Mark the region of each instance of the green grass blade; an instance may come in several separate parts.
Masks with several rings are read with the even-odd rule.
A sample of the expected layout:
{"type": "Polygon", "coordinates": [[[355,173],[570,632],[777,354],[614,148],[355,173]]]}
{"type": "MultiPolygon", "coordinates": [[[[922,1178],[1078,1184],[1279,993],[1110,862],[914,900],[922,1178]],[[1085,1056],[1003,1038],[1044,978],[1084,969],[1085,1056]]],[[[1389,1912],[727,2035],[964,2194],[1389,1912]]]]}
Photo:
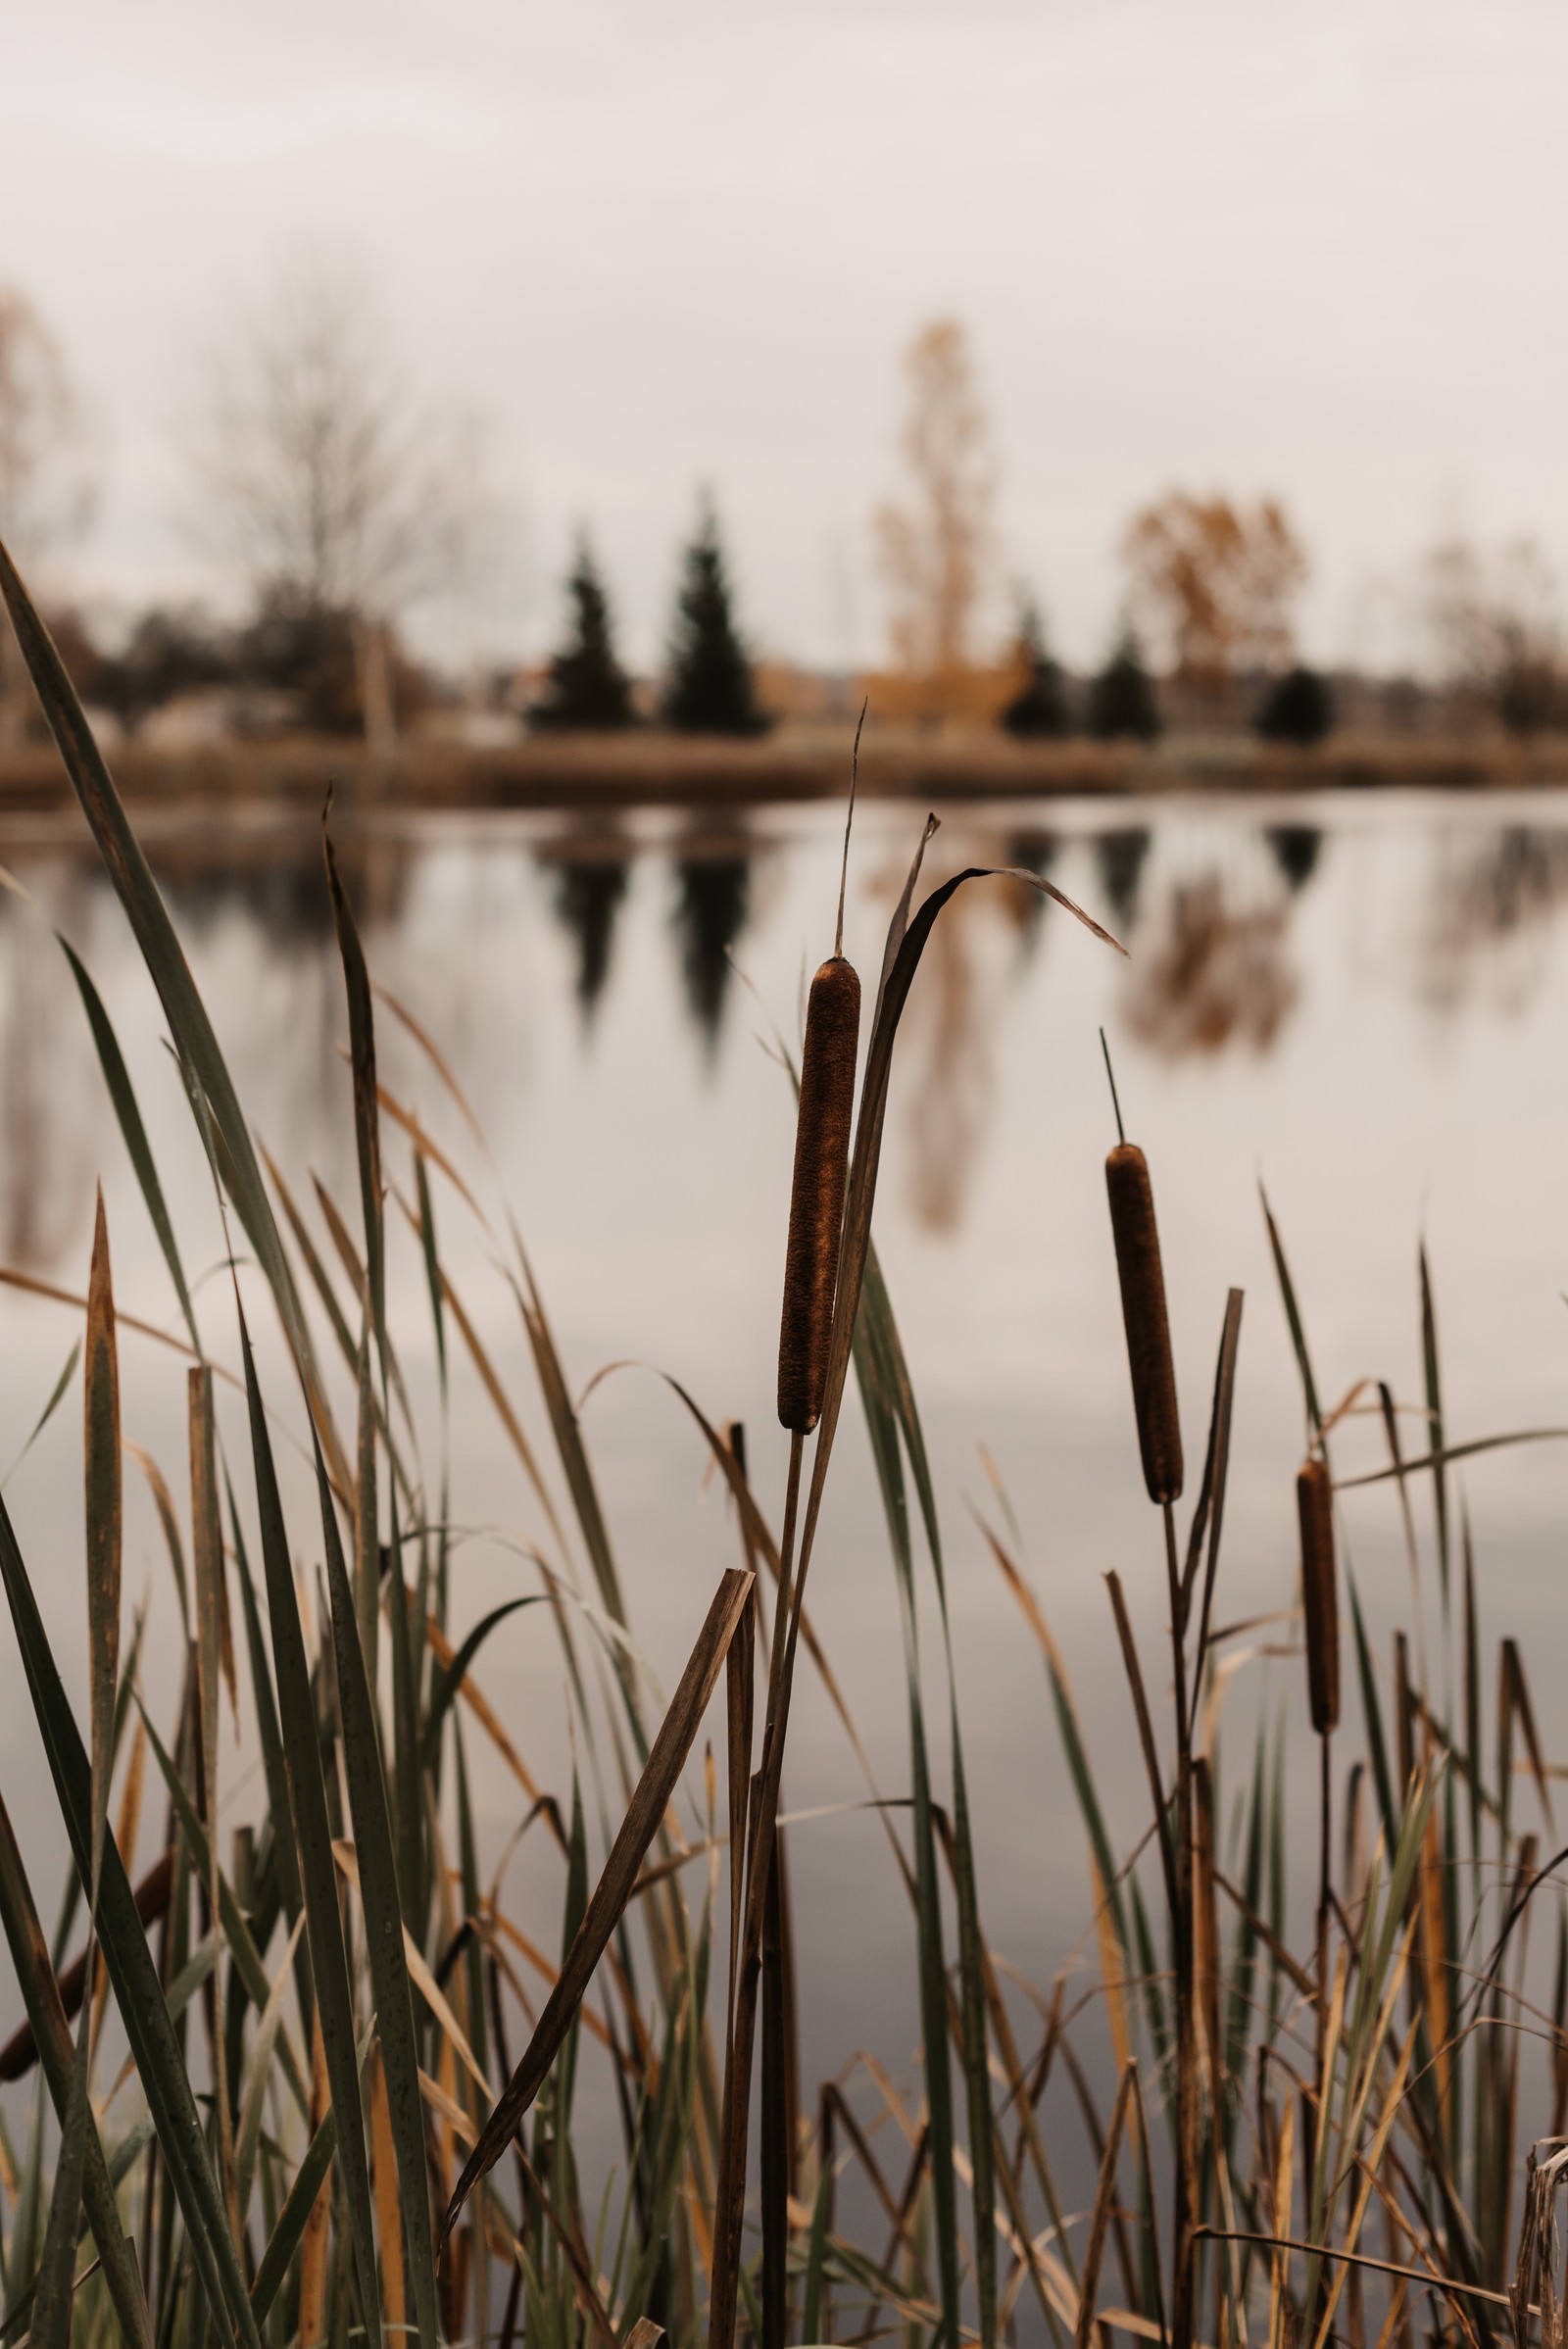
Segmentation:
{"type": "MultiPolygon", "coordinates": [[[[297,1357],[313,1409],[328,1442],[331,1424],[308,1331],[270,1209],[251,1138],[228,1069],[163,900],[67,671],[5,547],[0,543],[0,587],[33,686],[112,884],[123,907],[165,1010],[182,1066],[206,1100],[224,1151],[233,1204],[272,1291],[286,1334],[297,1357]]],[[[334,1438],[330,1440],[335,1469],[342,1471],[334,1438]]]]}
{"type": "Polygon", "coordinates": [[[251,2304],[257,2323],[265,2324],[300,2243],[306,2224],[328,2174],[336,2148],[338,2118],[336,2105],[329,2106],[307,2148],[259,2265],[251,2290],[251,2304]]]}
{"type": "MultiPolygon", "coordinates": [[[[271,1992],[262,1956],[226,1874],[214,1868],[208,1835],[189,1791],[145,1709],[141,1712],[151,1749],[166,1786],[198,1877],[204,1884],[216,1881],[218,1897],[217,1910],[225,1941],[248,1996],[259,2011],[267,2006],[271,1992]]],[[[302,2113],[309,2102],[302,2066],[285,2032],[282,2059],[287,2078],[302,2113]]]]}
{"type": "Polygon", "coordinates": [[[1352,1624],[1369,1754],[1383,1828],[1391,1847],[1396,1838],[1397,1819],[1372,1657],[1366,1636],[1354,1575],[1347,1569],[1346,1579],[1351,1606],[1352,1624]]]}
{"type": "Polygon", "coordinates": [[[338,2157],[345,2188],[362,2310],[372,2341],[380,2338],[380,2304],[368,2169],[355,2047],[354,2014],[315,1705],[272,1455],[242,1307],[240,1332],[281,1733],[290,1762],[288,1779],[299,1856],[312,1970],[330,2089],[339,2117],[338,2157]]]}
{"type": "Polygon", "coordinates": [[[390,1818],[373,1703],[359,1637],[355,1602],[323,1459],[318,1446],[317,1465],[342,1729],[343,1758],[355,1834],[361,1891],[388,2104],[401,2186],[402,2221],[422,2349],[434,2349],[437,2333],[436,2284],[415,2028],[390,1818]]]}
{"type": "Polygon", "coordinates": [[[384,1236],[373,1015],[370,987],[360,936],[348,896],[343,886],[327,822],[329,807],[322,819],[323,854],[348,1003],[355,1126],[371,1312],[384,1366],[386,1340],[384,1236]]]}
{"type": "Polygon", "coordinates": [[[53,1416],[69,1389],[82,1350],[82,1341],[79,1337],[73,1342],[61,1371],[46,1402],[24,1444],[0,1483],[0,1491],[8,1486],[53,1416]]]}
{"type": "MultiPolygon", "coordinates": [[[[72,2085],[74,2055],[69,2027],[22,1858],[5,1805],[0,1799],[0,1916],[49,2091],[63,2123],[72,2085]]],[[[102,2261],[107,2288],[124,2339],[142,2349],[153,2349],[151,2320],[133,2256],[122,2229],[114,2189],[97,2128],[89,2109],[85,2129],[82,2189],[87,2215],[102,2261]]]]}
{"type": "Polygon", "coordinates": [[[1307,1419],[1313,1435],[1322,1438],[1323,1419],[1298,1300],[1277,1227],[1265,1194],[1260,1183],[1259,1191],[1272,1256],[1302,1387],[1307,1419]]]}
{"type": "Polygon", "coordinates": [[[168,1208],[135,1094],[112,1024],[91,977],[68,941],[57,933],[81,998],[106,1085],[157,1238],[169,1270],[192,1345],[199,1353],[202,1349],[190,1295],[168,1208]]]}
{"type": "MultiPolygon", "coordinates": [[[[106,1837],[99,1903],[100,1943],[122,2022],[212,2312],[225,2342],[244,2341],[249,2349],[261,2349],[200,2119],[159,1977],[114,1839],[106,1837]]],[[[91,1776],[88,1758],[61,1685],[8,1513],[0,1501],[0,1572],[77,1873],[86,1882],[91,1872],[91,1776]]]]}
{"type": "Polygon", "coordinates": [[[92,2001],[83,2001],[44,2241],[34,2295],[30,2349],[69,2349],[72,2326],[75,2255],[79,2222],[85,2143],[89,2112],[87,2088],[92,2001]]]}
{"type": "Polygon", "coordinates": [[[122,1503],[120,1404],[115,1313],[106,1218],[100,1190],[97,1200],[84,1346],[85,1427],[85,1503],[89,1645],[92,1799],[92,1853],[89,1900],[95,1905],[105,1833],[115,1733],[120,1636],[122,1509],[122,1503]]]}
{"type": "Polygon", "coordinates": [[[1432,1455],[1437,1542],[1444,1619],[1447,1621],[1449,1602],[1449,1518],[1441,1379],[1434,1300],[1427,1250],[1423,1241],[1419,1249],[1423,1367],[1429,1437],[1427,1451],[1432,1455]]]}
{"type": "Polygon", "coordinates": [[[585,1913],[567,1958],[545,2004],[527,2049],[483,2130],[454,2191],[440,2229],[443,2244],[472,2188],[506,2151],[559,2053],[595,1970],[630,1899],[642,1862],[662,1820],[755,1581],[751,1573],[729,1569],[723,1575],[585,1913]]]}

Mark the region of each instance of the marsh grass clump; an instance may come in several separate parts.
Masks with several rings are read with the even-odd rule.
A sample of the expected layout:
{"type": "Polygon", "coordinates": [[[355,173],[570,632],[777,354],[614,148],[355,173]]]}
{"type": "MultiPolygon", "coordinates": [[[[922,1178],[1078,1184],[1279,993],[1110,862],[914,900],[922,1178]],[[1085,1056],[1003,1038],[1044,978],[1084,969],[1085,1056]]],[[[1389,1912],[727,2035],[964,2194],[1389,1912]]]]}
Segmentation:
{"type": "MultiPolygon", "coordinates": [[[[1325,1413],[1278,1230],[1264,1209],[1312,1452],[1297,1486],[1310,1718],[1321,1755],[1324,1839],[1315,1937],[1292,1907],[1288,1726],[1259,1624],[1216,1605],[1243,1306],[1226,1298],[1200,1490],[1186,1517],[1178,1402],[1148,1164],[1122,1140],[1105,1170],[1145,1485],[1160,1512],[1170,1666],[1147,1680],[1128,1581],[1107,1577],[1148,1803],[1106,1800],[1093,1768],[1103,1701],[1087,1723],[1013,1532],[980,1531],[1041,1651],[1076,1807],[1046,1805],[1055,1848],[1087,1845],[1092,1906],[1082,1945],[1040,1986],[987,1938],[949,1604],[949,1562],[912,1380],[870,1232],[898,1022],[934,924],[970,870],[918,895],[928,826],[892,917],[857,1092],[859,986],[838,941],[812,987],[802,1078],[778,1386],[790,1458],[777,1530],[752,1486],[744,1438],[676,1390],[733,1502],[739,1535],[667,1705],[654,1702],[583,1424],[522,1240],[378,1073],[373,1025],[385,1008],[414,1038],[457,1133],[479,1123],[415,1014],[377,995],[328,841],[326,880],[344,973],[358,1207],[300,1193],[256,1145],[167,911],[56,652],[1,548],[0,584],[83,812],[155,982],[225,1223],[229,1288],[192,1282],[110,1014],[79,959],[70,964],[186,1335],[190,1461],[154,1485],[181,1603],[184,1686],[171,1721],[153,1721],[140,1672],[146,1619],[119,1642],[119,1486],[105,1410],[85,1416],[91,1751],[63,1685],[2,1495],[0,1580],[72,1863],[51,1939],[0,1802],[0,1913],[25,2022],[0,2049],[0,2080],[34,2080],[24,2142],[0,2128],[0,2337],[54,2349],[312,2349],[320,2340],[624,2349],[904,2340],[910,2349],[1090,2348],[1122,2333],[1177,2349],[1560,2349],[1556,2153],[1529,2169],[1514,2257],[1532,2032],[1555,2136],[1568,2121],[1568,1931],[1545,1762],[1519,1647],[1504,1641],[1488,1721],[1470,1525],[1452,1491],[1429,1280],[1422,1260],[1425,1452],[1401,1451],[1398,1405],[1325,1413]],[[812,2095],[802,2080],[784,1776],[794,1672],[803,1649],[843,1724],[887,1858],[919,1997],[919,2050],[868,2050],[812,2095]],[[805,1597],[852,1373],[884,1508],[907,1697],[907,1780],[878,1786],[805,1597]],[[483,1397],[523,1480],[533,1588],[471,1622],[455,1605],[449,1410],[460,1375],[483,1397]],[[1383,1482],[1422,1572],[1409,1487],[1431,1482],[1443,1653],[1396,1646],[1393,1734],[1336,1509],[1348,1487],[1383,1482]],[[495,1640],[506,1626],[558,1643],[573,1732],[570,1786],[533,1776],[495,1640]],[[538,1399],[510,1393],[455,1276],[444,1217],[470,1216],[525,1335],[538,1399]],[[434,1427],[411,1408],[388,1258],[413,1250],[440,1377],[434,1427]],[[1328,1873],[1341,1572],[1363,1731],[1344,1784],[1345,1866],[1328,1873]],[[481,1848],[472,1786],[482,1757],[517,1797],[501,1862],[481,1848]],[[611,2089],[622,2142],[608,2176],[584,2126],[580,2077],[593,2065],[611,2089]],[[507,1859],[524,1835],[550,1842],[557,1897],[508,1890],[507,1859]],[[244,1315],[254,1293],[277,1313],[287,1378],[263,1383],[244,1315]],[[261,1769],[241,1781],[217,1727],[244,1682],[261,1769]],[[123,1866],[149,1798],[169,1822],[137,1891],[123,1866]],[[1220,1733],[1243,1674],[1260,1690],[1254,1744],[1220,1733]],[[285,1427],[302,1454],[308,1508],[286,1502],[273,1444],[285,1427]],[[1390,1457],[1348,1477],[1328,1456],[1382,1426],[1390,1457]],[[225,1871],[220,1835],[235,1802],[248,1809],[225,1871]]],[[[89,1288],[89,1395],[103,1401],[134,1326],[114,1314],[103,1225],[89,1288]]],[[[1012,873],[1079,916],[1040,874],[1012,873]]]]}

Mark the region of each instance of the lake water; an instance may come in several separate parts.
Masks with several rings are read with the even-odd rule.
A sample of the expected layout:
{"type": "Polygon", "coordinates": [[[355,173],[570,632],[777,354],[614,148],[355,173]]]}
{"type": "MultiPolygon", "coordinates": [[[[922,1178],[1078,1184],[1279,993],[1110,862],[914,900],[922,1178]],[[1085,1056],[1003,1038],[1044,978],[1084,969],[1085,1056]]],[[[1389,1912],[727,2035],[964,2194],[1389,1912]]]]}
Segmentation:
{"type": "MultiPolygon", "coordinates": [[[[1247,1294],[1219,1612],[1229,1622],[1291,1606],[1302,1404],[1258,1204],[1265,1184],[1290,1254],[1325,1398],[1370,1376],[1420,1401],[1417,1243],[1433,1262],[1450,1441],[1568,1421],[1568,797],[1065,803],[954,811],[926,865],[1031,860],[1126,941],[1128,961],[1009,883],[972,884],[938,924],[898,1048],[875,1228],[936,1465],[988,1935],[1044,1983],[1087,1919],[1087,1863],[1035,1642],[989,1556],[974,1512],[1002,1521],[989,1459],[1022,1530],[1027,1569],[1065,1650],[1118,1843],[1131,1844],[1146,1809],[1102,1574],[1120,1570],[1159,1696],[1162,1542],[1139,1480],[1102,1169],[1114,1130],[1097,1031],[1106,1028],[1129,1136],[1148,1150],[1158,1204],[1193,1488],[1228,1287],[1247,1294]]],[[[374,977],[423,1023],[479,1111],[576,1387],[612,1360],[657,1365],[746,1429],[755,1483],[776,1513],[786,1449],[771,1407],[793,1103],[765,1035],[798,1036],[803,979],[831,947],[842,814],[815,807],[576,829],[557,817],[343,826],[342,849],[374,977]]],[[[5,829],[0,857],[31,897],[0,896],[0,1261],[74,1292],[85,1288],[95,1181],[105,1186],[120,1307],[172,1330],[173,1304],[52,929],[67,934],[98,979],[137,1084],[215,1352],[234,1358],[220,1230],[148,982],[74,820],[5,829]]],[[[313,823],[262,817],[205,831],[149,829],[149,844],[251,1119],[313,1217],[312,1170],[356,1217],[341,990],[313,823]]],[[[916,2031],[911,1937],[885,1840],[849,1745],[804,1668],[786,1789],[795,1889],[808,2079],[869,2045],[911,2082],[916,2031]]],[[[737,1538],[690,1421],[648,1371],[625,1369],[596,1388],[583,1417],[639,1639],[667,1689],[737,1538]]],[[[885,1793],[909,1776],[895,1587],[858,1407],[849,1404],[809,1595],[885,1793]]],[[[1568,1449],[1541,1444],[1466,1466],[1485,1638],[1520,1636],[1549,1755],[1563,1753],[1562,1591],[1568,1449]]],[[[522,1549],[544,1527],[478,1380],[457,1360],[451,1425],[456,1620],[537,1585],[522,1549]]],[[[49,1624],[85,1718],[78,1396],[72,1396],[7,1488],[49,1624]]],[[[537,1776],[564,1788],[570,1768],[560,1654],[530,1610],[496,1635],[478,1676],[537,1776]]],[[[549,1443],[516,1314],[479,1226],[437,1173],[437,1215],[459,1289],[537,1444],[549,1443]]],[[[77,1323],[69,1307],[0,1294],[0,1469],[20,1450],[60,1373],[77,1323]]],[[[876,803],[857,817],[845,935],[871,997],[886,920],[923,811],[876,803]]],[[[0,1639],[0,1780],[51,1913],[62,1854],[10,1636],[0,1639]]],[[[153,1594],[145,1679],[165,1720],[178,1688],[177,1621],[156,1518],[135,1469],[127,1471],[126,1601],[153,1594]]],[[[1397,1510],[1384,1487],[1348,1495],[1346,1524],[1379,1657],[1410,1605],[1397,1510]]],[[[125,1336],[123,1426],[182,1493],[184,1380],[175,1355],[125,1336]]],[[[490,1176],[428,1062],[383,1012],[382,1076],[489,1201],[490,1176]]],[[[1305,1707],[1279,1625],[1240,1641],[1224,1718],[1239,1762],[1260,1704],[1305,1707]]],[[[434,1427],[435,1363],[419,1255],[395,1213],[390,1297],[408,1383],[434,1427]]],[[[559,1868],[532,1837],[508,1879],[546,1943],[557,1935],[559,1868]]],[[[479,1763],[484,1844],[496,1856],[519,1815],[513,1782],[479,1763]]],[[[1377,1422],[1351,1422],[1337,1466],[1383,1465],[1377,1422]]],[[[233,1819],[257,1794],[247,1750],[224,1749],[233,1819]]],[[[295,1475],[291,1529],[302,1565],[315,1556],[309,1496],[295,1475]]],[[[273,1407],[299,1426],[275,1344],[264,1356],[273,1407]]],[[[1313,1852],[1311,1772],[1302,1770],[1295,1849],[1313,1852]]],[[[409,1193],[409,1146],[387,1126],[388,1179],[409,1193]]],[[[1431,1510],[1416,1499],[1433,1642],[1431,1510]]]]}

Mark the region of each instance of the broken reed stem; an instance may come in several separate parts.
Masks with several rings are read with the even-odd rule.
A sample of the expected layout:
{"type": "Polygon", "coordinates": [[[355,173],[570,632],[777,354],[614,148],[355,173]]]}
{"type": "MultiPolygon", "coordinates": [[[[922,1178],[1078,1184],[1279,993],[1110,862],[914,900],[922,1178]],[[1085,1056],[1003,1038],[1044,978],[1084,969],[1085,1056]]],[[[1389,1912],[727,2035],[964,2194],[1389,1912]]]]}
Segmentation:
{"type": "Polygon", "coordinates": [[[767,1893],[772,1858],[772,1822],[763,1799],[775,1744],[782,1741],[787,1722],[794,1566],[805,1434],[792,1429],[764,1720],[759,1768],[748,1788],[748,1820],[745,1846],[746,1883],[739,1978],[732,1990],[733,2014],[726,2051],[710,2304],[710,2349],[732,2349],[736,2324],[752,2083],[767,1893]]]}

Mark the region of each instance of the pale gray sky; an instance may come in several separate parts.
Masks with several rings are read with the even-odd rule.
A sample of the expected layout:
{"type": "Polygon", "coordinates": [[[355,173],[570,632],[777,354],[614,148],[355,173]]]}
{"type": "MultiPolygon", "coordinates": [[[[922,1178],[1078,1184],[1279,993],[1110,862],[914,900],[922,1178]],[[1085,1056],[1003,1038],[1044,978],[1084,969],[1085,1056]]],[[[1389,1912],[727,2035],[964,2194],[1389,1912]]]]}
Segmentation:
{"type": "Polygon", "coordinates": [[[661,642],[676,548],[702,478],[716,485],[754,635],[769,648],[822,660],[853,624],[861,658],[881,641],[866,516],[891,482],[900,349],[922,318],[953,311],[968,323],[995,421],[1006,569],[1036,584],[1063,651],[1081,661],[1102,649],[1119,593],[1114,546],[1130,509],[1168,484],[1283,495],[1314,557],[1303,630],[1319,658],[1393,656],[1403,583],[1420,549],[1457,519],[1484,537],[1534,531],[1568,572],[1565,428],[1568,13],[1550,0],[277,0],[251,10],[206,0],[5,0],[0,7],[0,265],[51,317],[100,418],[106,500],[77,569],[90,584],[128,596],[191,579],[193,559],[175,525],[178,434],[199,351],[291,256],[307,250],[364,272],[421,384],[482,408],[526,508],[529,586],[515,625],[537,647],[555,627],[554,582],[576,515],[595,528],[638,658],[661,642]]]}

